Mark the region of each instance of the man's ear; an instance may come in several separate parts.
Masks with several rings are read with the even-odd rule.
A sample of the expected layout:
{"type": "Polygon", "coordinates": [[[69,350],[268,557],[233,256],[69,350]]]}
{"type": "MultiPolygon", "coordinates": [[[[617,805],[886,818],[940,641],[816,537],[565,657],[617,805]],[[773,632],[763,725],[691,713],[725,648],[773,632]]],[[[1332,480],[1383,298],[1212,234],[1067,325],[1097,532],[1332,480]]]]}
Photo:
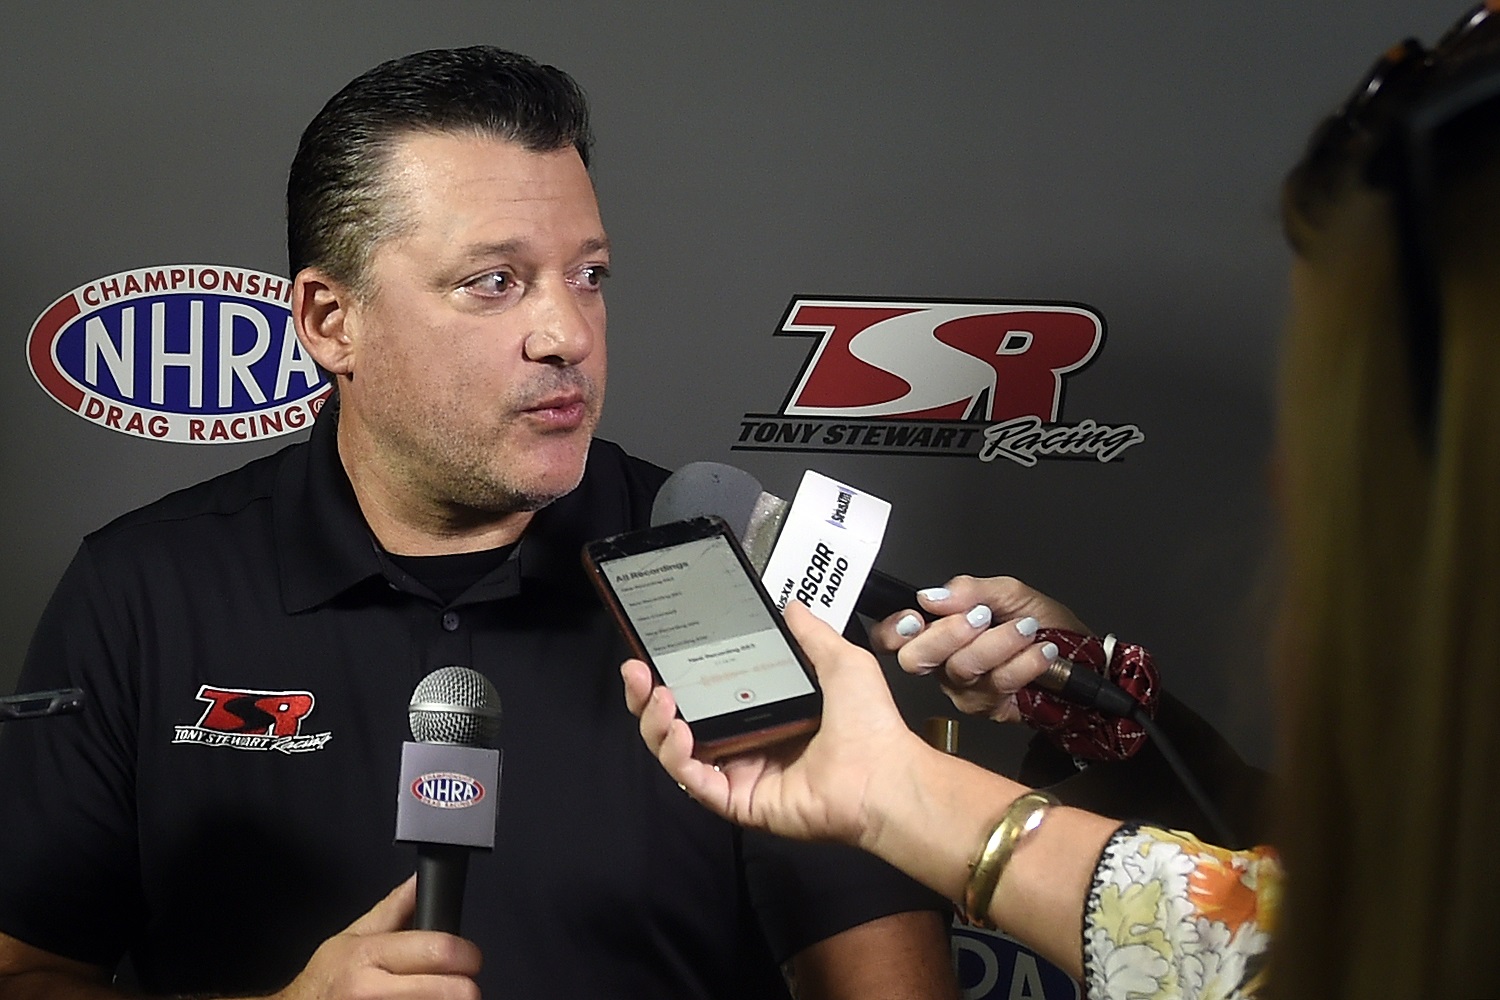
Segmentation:
{"type": "Polygon", "coordinates": [[[293,282],[291,311],[297,335],[304,349],[318,365],[335,376],[353,376],[356,340],[350,309],[356,303],[352,291],[317,268],[309,267],[299,272],[293,282]]]}

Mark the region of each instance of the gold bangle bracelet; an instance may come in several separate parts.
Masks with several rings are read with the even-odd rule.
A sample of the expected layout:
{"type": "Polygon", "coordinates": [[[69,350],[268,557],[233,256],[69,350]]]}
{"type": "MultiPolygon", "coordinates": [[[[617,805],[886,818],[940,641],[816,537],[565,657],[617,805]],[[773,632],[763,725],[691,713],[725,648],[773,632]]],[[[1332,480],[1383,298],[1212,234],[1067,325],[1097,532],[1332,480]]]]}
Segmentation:
{"type": "Polygon", "coordinates": [[[1002,874],[1020,841],[1039,826],[1047,809],[1060,803],[1056,797],[1046,791],[1034,790],[1021,795],[1010,804],[990,833],[977,858],[970,866],[971,872],[964,891],[964,918],[970,925],[993,930],[994,924],[988,919],[988,910],[1002,874]]]}

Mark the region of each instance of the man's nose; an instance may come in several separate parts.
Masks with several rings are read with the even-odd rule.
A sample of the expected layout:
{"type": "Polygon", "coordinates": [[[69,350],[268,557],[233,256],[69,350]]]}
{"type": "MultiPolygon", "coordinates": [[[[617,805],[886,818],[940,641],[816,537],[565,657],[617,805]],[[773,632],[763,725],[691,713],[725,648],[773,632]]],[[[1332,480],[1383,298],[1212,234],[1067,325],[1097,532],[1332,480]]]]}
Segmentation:
{"type": "Polygon", "coordinates": [[[528,360],[544,363],[563,365],[578,365],[593,352],[602,333],[602,304],[585,303],[565,280],[544,284],[534,300],[534,313],[531,319],[532,328],[525,341],[525,355],[528,360]]]}

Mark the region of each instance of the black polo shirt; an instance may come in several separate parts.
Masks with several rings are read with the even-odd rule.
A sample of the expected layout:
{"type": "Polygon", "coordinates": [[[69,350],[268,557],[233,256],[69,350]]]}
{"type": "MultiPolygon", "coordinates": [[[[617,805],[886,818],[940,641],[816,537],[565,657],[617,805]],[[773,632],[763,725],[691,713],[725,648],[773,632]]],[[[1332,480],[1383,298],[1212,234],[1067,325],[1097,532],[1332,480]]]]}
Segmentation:
{"type": "Polygon", "coordinates": [[[784,997],[776,963],[812,942],[881,915],[933,906],[928,893],[862,853],[742,833],[690,802],[647,753],[623,704],[618,666],[626,651],[579,567],[584,541],[648,523],[651,501],[666,473],[596,440],[580,488],[538,513],[511,557],[446,606],[385,556],[366,527],[336,454],[334,416],[319,420],[310,440],[128,514],[86,538],[41,618],[20,683],[23,691],[78,685],[88,693],[84,714],[0,726],[0,930],[51,952],[109,967],[128,952],[143,988],[153,992],[259,992],[281,987],[299,971],[318,944],[353,920],[413,871],[413,849],[392,843],[400,746],[409,735],[405,708],[418,679],[452,663],[483,671],[499,689],[504,713],[497,847],[470,862],[462,931],[482,948],[487,997],[784,997]]]}

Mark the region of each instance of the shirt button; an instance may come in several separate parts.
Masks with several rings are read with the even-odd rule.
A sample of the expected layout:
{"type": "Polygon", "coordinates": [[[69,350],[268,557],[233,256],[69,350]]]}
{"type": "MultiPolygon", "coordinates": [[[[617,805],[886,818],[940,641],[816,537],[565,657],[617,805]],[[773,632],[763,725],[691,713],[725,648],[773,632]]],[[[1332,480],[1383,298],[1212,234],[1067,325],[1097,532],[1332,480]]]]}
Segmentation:
{"type": "Polygon", "coordinates": [[[450,632],[457,630],[460,624],[460,617],[456,611],[447,611],[442,615],[441,624],[443,629],[450,632]]]}

